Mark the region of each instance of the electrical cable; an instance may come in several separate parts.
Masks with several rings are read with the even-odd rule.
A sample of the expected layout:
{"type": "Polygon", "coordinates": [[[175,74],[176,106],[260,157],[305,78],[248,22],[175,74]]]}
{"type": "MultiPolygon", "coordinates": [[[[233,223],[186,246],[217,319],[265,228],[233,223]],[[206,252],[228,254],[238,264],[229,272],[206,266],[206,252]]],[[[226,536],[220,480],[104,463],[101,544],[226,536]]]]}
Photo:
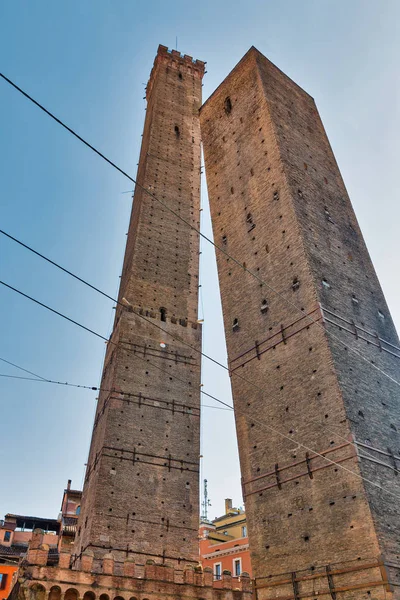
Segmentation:
{"type": "Polygon", "coordinates": [[[395,379],[372,362],[356,349],[349,346],[338,337],[319,323],[309,315],[304,315],[300,307],[288,299],[280,292],[276,290],[256,273],[247,268],[244,264],[229,254],[223,247],[219,246],[207,236],[205,235],[177,212],[170,208],[166,203],[161,200],[131,176],[103,154],[57,117],[2,73],[0,73],[1,77],[14,88],[80,141],[94,152],[119,172],[126,177],[144,192],[163,206],[168,211],[188,226],[200,236],[212,245],[216,249],[221,252],[238,266],[251,275],[260,283],[265,286],[271,291],[306,317],[311,323],[315,323],[323,330],[325,334],[330,336],[352,353],[356,355],[393,382],[400,387],[400,382],[395,379]]]}
{"type": "MultiPolygon", "coordinates": [[[[286,298],[282,293],[276,290],[255,273],[250,270],[243,264],[219,246],[212,240],[203,234],[195,227],[178,213],[172,209],[114,163],[44,107],[3,74],[0,72],[0,76],[33,103],[59,124],[92,150],[151,197],[162,205],[170,212],[202,237],[236,264],[255,278],[269,289],[275,294],[303,314],[300,307],[286,298]]],[[[350,347],[346,344],[338,337],[321,325],[309,315],[305,315],[310,321],[318,326],[327,334],[337,341],[347,349],[355,354],[400,387],[400,383],[368,359],[355,349],[350,347]]],[[[82,325],[63,315],[6,284],[0,281],[4,285],[59,315],[107,341],[105,337],[96,333],[82,325]]],[[[379,487],[380,485],[367,481],[379,487]]],[[[280,434],[285,437],[285,434],[280,434]]],[[[352,471],[345,469],[350,472],[352,471]]]]}
{"type": "MultiPolygon", "coordinates": [[[[389,490],[355,472],[339,463],[336,462],[315,450],[310,448],[304,444],[272,427],[256,419],[252,418],[253,421],[282,437],[312,453],[322,458],[328,462],[350,473],[372,485],[400,499],[400,496],[389,490]]],[[[59,312],[36,300],[1,281],[0,282],[10,289],[33,301],[34,302],[67,320],[98,337],[105,340],[109,343],[119,347],[116,343],[93,331],[81,324],[73,320],[59,312]]],[[[143,359],[134,352],[134,356],[155,367],[171,376],[169,372],[164,370],[150,362],[148,359],[143,359]]],[[[205,395],[232,409],[230,405],[201,390],[205,395]]],[[[176,379],[189,386],[189,383],[177,377],[172,375],[176,379]]],[[[247,418],[246,414],[242,415],[247,418]]]]}
{"type": "Polygon", "coordinates": [[[45,380],[45,378],[41,377],[41,376],[34,373],[33,372],[23,368],[19,366],[14,363],[2,358],[0,358],[0,362],[1,361],[12,366],[36,377],[40,379],[45,380]]]}
{"type": "MultiPolygon", "coordinates": [[[[70,387],[85,389],[93,391],[103,391],[111,393],[115,392],[115,390],[109,390],[105,388],[93,386],[89,386],[81,384],[75,384],[67,382],[58,381],[50,379],[41,378],[39,379],[26,377],[0,373],[0,377],[5,378],[28,381],[47,383],[70,387]]],[[[226,405],[228,408],[202,404],[201,407],[211,408],[221,410],[229,411],[233,411],[233,407],[226,405]]],[[[205,395],[216,400],[217,402],[223,402],[204,392],[200,391],[205,395]]],[[[134,395],[127,392],[121,392],[127,396],[134,395]]]]}
{"type": "MultiPolygon", "coordinates": [[[[6,235],[5,236],[41,258],[74,278],[100,294],[125,308],[126,306],[114,298],[62,266],[54,261],[3,230],[0,230],[0,234],[6,235]]],[[[219,362],[215,359],[202,352],[179,337],[167,331],[152,321],[133,309],[132,311],[139,317],[162,331],[164,335],[169,335],[174,339],[186,345],[203,356],[229,372],[229,368],[219,362]]],[[[235,372],[231,373],[251,385],[256,386],[259,391],[264,391],[252,381],[242,376],[235,372]]],[[[333,431],[337,436],[346,441],[349,441],[345,437],[333,431]]],[[[374,458],[374,456],[364,449],[365,453],[372,458],[374,458]]],[[[327,428],[327,430],[332,432],[323,421],[320,423],[327,428]]],[[[355,447],[358,451],[358,447],[354,442],[349,442],[355,447]]],[[[297,415],[293,415],[293,417],[299,416],[298,413],[297,415]]],[[[233,407],[228,407],[232,410],[233,410],[233,407]]],[[[204,315],[204,308],[203,310],[203,317],[204,315]]],[[[389,464],[388,467],[392,468],[389,464]]]]}

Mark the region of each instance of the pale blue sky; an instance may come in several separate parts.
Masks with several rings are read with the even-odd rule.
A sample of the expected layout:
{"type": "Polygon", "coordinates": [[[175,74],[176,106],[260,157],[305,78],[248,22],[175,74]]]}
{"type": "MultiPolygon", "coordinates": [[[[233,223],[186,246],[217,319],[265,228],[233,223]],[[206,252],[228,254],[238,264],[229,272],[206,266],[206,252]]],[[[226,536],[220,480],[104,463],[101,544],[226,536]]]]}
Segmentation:
{"type": "MultiPolygon", "coordinates": [[[[122,0],[21,1],[0,0],[0,41],[1,71],[58,115],[128,172],[135,176],[144,117],[144,89],[159,42],[172,48],[178,36],[178,50],[208,62],[204,84],[205,100],[252,44],[315,97],[396,323],[400,324],[399,278],[398,273],[400,205],[398,201],[399,125],[400,3],[396,0],[206,0],[202,2],[122,0]]],[[[131,183],[69,135],[5,83],[0,81],[1,132],[0,157],[1,181],[0,226],[110,294],[117,292],[130,210],[131,183]]],[[[0,378],[0,468],[0,518],[7,512],[56,517],[67,478],[73,479],[73,487],[81,487],[95,409],[95,392],[0,378]]],[[[0,356],[46,377],[91,385],[98,385],[105,343],[0,286],[0,356]]],[[[113,319],[112,303],[0,236],[0,278],[107,336],[113,319]]],[[[208,478],[212,503],[211,516],[222,513],[224,496],[241,501],[233,415],[205,407],[202,432],[203,476],[208,478]]],[[[226,360],[213,249],[203,244],[204,350],[220,360],[226,360]]],[[[204,390],[230,402],[229,378],[215,366],[205,363],[203,376],[204,390]]],[[[0,373],[19,374],[15,369],[0,363],[0,373]]],[[[207,210],[203,213],[206,233],[211,233],[207,210]]],[[[203,202],[208,198],[203,184],[203,202]]]]}

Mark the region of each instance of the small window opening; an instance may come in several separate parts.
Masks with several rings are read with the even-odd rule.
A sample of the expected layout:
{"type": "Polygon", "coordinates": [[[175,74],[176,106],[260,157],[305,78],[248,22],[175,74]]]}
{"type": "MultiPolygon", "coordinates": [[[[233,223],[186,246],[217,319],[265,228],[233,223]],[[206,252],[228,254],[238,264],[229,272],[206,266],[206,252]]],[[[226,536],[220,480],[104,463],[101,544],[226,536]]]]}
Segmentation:
{"type": "Polygon", "coordinates": [[[378,316],[383,320],[385,320],[385,316],[379,309],[378,311],[378,316]]]}
{"type": "Polygon", "coordinates": [[[5,542],[9,542],[11,539],[11,531],[5,531],[4,536],[4,540],[5,542]]]}
{"type": "Polygon", "coordinates": [[[330,283],[324,278],[322,281],[323,288],[324,286],[326,289],[330,289],[331,287],[330,283]]]}
{"type": "Polygon", "coordinates": [[[234,562],[234,576],[236,577],[240,577],[241,573],[241,559],[235,559],[234,562]]]}
{"type": "Polygon", "coordinates": [[[352,301],[354,305],[358,305],[359,303],[359,301],[355,295],[354,293],[352,296],[352,301]]]}
{"type": "Polygon", "coordinates": [[[302,190],[298,189],[298,196],[301,198],[305,197],[303,195],[303,194],[302,190]]]}
{"type": "Polygon", "coordinates": [[[292,290],[295,291],[299,289],[300,285],[299,279],[296,276],[293,280],[292,285],[292,290]]]}
{"type": "Polygon", "coordinates": [[[174,128],[177,139],[178,138],[180,137],[180,130],[178,126],[176,125],[175,124],[175,128],[174,128]]]}
{"type": "Polygon", "coordinates": [[[235,332],[239,330],[239,322],[238,318],[235,318],[233,321],[232,329],[234,333],[235,332]]]}
{"type": "Polygon", "coordinates": [[[160,309],[161,321],[165,322],[167,321],[166,316],[166,308],[162,307],[160,307],[160,309]]]}
{"type": "Polygon", "coordinates": [[[333,220],[327,207],[325,205],[324,210],[324,211],[327,221],[333,224],[335,224],[334,220],[333,220]]]}
{"type": "Polygon", "coordinates": [[[225,112],[226,114],[230,114],[232,110],[232,105],[230,97],[227,97],[224,102],[224,106],[225,112]]]}
{"type": "Polygon", "coordinates": [[[227,245],[227,236],[225,235],[222,236],[222,241],[223,245],[227,245]]]}
{"type": "Polygon", "coordinates": [[[279,192],[277,191],[275,191],[273,195],[273,199],[277,201],[278,199],[279,201],[279,192]]]}
{"type": "Polygon", "coordinates": [[[261,312],[262,314],[266,314],[267,313],[269,308],[268,303],[266,299],[263,299],[261,305],[261,312]]]}
{"type": "Polygon", "coordinates": [[[182,80],[183,78],[182,74],[180,71],[178,74],[179,79],[182,80]]]}

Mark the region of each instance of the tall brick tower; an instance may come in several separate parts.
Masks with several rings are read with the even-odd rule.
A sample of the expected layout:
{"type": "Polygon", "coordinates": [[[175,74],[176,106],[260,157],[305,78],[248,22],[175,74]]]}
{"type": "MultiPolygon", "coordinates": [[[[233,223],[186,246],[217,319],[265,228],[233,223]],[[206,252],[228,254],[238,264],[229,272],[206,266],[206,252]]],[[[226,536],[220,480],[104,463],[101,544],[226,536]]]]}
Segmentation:
{"type": "MultiPolygon", "coordinates": [[[[200,141],[199,112],[204,64],[160,45],[147,87],[147,110],[137,180],[141,187],[136,187],[118,300],[127,307],[117,306],[114,328],[107,348],[101,385],[104,389],[99,396],[84,487],[76,544],[76,555],[91,551],[98,563],[110,551],[117,562],[129,557],[143,565],[147,560],[198,563],[198,540],[200,369],[200,355],[179,340],[201,350],[201,328],[197,321],[199,239],[180,219],[143,191],[143,187],[176,213],[197,227],[199,223],[200,179],[200,141]],[[163,334],[162,329],[176,337],[163,334]]],[[[74,568],[81,569],[79,558],[74,568]]]]}
{"type": "Polygon", "coordinates": [[[400,387],[400,343],[338,168],[313,99],[252,47],[201,109],[200,116],[215,242],[259,277],[255,278],[217,249],[217,257],[232,386],[253,571],[259,600],[278,598],[288,600],[304,598],[400,598],[400,387]]]}

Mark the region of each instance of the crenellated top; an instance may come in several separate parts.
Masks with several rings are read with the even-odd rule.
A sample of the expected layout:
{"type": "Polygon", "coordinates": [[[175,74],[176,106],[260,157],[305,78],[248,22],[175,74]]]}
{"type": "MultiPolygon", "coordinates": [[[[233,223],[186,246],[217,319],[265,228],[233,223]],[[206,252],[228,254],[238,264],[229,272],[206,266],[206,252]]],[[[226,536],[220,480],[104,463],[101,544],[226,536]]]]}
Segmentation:
{"type": "Polygon", "coordinates": [[[161,64],[166,64],[171,68],[182,74],[182,77],[189,74],[200,79],[201,80],[205,72],[205,67],[206,63],[197,59],[193,59],[190,55],[182,54],[176,50],[169,50],[167,47],[160,44],[154,62],[146,89],[146,99],[148,100],[152,90],[156,73],[161,64]]]}
{"type": "MultiPolygon", "coordinates": [[[[145,565],[136,565],[134,558],[126,558],[122,563],[116,560],[111,551],[103,556],[100,569],[94,566],[94,553],[90,550],[84,551],[80,557],[80,568],[72,571],[69,567],[76,558],[71,555],[68,550],[61,550],[58,566],[51,566],[47,565],[48,559],[49,547],[42,543],[44,532],[38,529],[34,533],[34,539],[29,548],[25,564],[21,568],[19,575],[28,579],[31,586],[34,582],[43,584],[47,581],[51,588],[51,582],[58,581],[64,582],[65,586],[71,585],[78,586],[83,597],[87,586],[90,590],[95,579],[99,586],[110,587],[110,576],[114,585],[133,591],[143,587],[143,581],[160,583],[183,586],[194,586],[194,588],[213,588],[214,576],[211,568],[207,567],[187,565],[177,568],[167,563],[159,564],[152,560],[147,560],[145,565]]],[[[242,573],[240,578],[232,578],[231,572],[224,570],[218,584],[218,589],[251,592],[251,581],[248,573],[242,573]]]]}

